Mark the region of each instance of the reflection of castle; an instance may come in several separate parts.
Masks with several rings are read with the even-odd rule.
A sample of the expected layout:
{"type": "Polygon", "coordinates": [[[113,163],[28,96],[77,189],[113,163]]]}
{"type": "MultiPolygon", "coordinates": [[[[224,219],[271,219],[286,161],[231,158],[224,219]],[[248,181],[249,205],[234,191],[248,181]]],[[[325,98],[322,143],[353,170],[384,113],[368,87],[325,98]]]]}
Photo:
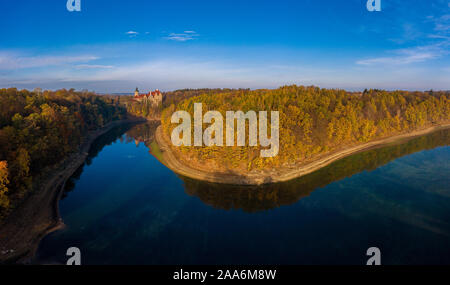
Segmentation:
{"type": "Polygon", "coordinates": [[[160,125],[159,121],[150,121],[148,122],[143,124],[139,124],[134,126],[129,130],[128,130],[126,134],[130,139],[134,139],[135,144],[137,145],[141,142],[147,143],[150,144],[153,140],[154,142],[154,135],[156,131],[156,128],[160,125]]]}
{"type": "Polygon", "coordinates": [[[148,103],[152,105],[159,106],[162,102],[162,93],[157,89],[154,91],[150,91],[149,93],[145,94],[139,94],[139,92],[138,88],[136,88],[134,96],[134,100],[141,102],[148,103]]]}

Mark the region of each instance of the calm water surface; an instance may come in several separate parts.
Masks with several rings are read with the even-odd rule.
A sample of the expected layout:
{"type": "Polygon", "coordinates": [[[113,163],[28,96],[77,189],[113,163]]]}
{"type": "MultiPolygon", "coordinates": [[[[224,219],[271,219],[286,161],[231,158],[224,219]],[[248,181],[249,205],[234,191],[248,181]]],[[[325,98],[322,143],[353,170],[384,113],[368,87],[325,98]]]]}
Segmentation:
{"type": "Polygon", "coordinates": [[[153,142],[154,124],[118,127],[97,140],[86,163],[67,184],[66,194],[59,204],[61,215],[67,227],[48,236],[41,242],[35,263],[65,263],[67,247],[80,247],[83,264],[365,264],[367,248],[375,246],[381,249],[383,264],[450,264],[450,130],[441,131],[406,142],[351,156],[309,175],[289,182],[260,187],[227,186],[202,182],[177,176],[158,161],[159,153],[153,142]]]}

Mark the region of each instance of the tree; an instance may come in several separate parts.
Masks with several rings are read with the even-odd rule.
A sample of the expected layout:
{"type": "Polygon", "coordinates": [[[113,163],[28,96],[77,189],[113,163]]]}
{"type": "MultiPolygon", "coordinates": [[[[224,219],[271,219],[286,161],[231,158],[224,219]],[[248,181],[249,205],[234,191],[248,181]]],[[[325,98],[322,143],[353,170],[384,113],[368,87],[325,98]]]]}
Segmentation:
{"type": "Polygon", "coordinates": [[[8,208],[10,203],[7,194],[8,190],[7,185],[9,184],[7,162],[5,161],[0,161],[0,212],[8,208]]]}

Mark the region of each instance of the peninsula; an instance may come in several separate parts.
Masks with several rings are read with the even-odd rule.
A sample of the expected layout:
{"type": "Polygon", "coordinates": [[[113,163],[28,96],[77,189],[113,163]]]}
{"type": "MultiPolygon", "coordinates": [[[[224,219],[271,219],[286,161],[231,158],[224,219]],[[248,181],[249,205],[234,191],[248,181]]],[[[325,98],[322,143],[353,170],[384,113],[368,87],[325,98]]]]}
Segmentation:
{"type": "MultiPolygon", "coordinates": [[[[352,93],[341,90],[299,86],[286,86],[273,90],[243,90],[226,92],[218,94],[206,94],[192,97],[171,105],[162,112],[161,124],[156,133],[156,140],[162,152],[163,163],[173,171],[187,177],[211,182],[242,185],[257,185],[287,181],[315,171],[335,161],[352,154],[429,133],[441,129],[450,127],[450,94],[446,92],[421,92],[366,90],[362,93],[352,93]],[[279,139],[280,151],[276,157],[259,157],[260,146],[184,146],[174,146],[170,138],[172,130],[177,126],[171,122],[170,117],[175,111],[183,110],[193,115],[194,105],[201,101],[207,110],[217,110],[223,114],[230,110],[280,111],[279,139]]],[[[203,122],[203,129],[209,125],[203,122]]]]}

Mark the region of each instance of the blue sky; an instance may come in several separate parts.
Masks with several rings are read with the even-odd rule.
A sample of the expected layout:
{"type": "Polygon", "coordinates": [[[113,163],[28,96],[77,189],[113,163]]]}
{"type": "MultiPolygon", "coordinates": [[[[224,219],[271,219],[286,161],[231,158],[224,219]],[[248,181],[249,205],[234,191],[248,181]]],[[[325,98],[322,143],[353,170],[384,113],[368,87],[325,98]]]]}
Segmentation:
{"type": "Polygon", "coordinates": [[[11,1],[0,1],[0,88],[6,87],[55,89],[60,88],[88,89],[99,92],[132,92],[137,85],[142,90],[153,89],[170,90],[182,88],[216,87],[273,88],[288,84],[306,85],[353,90],[372,88],[418,90],[450,90],[450,0],[381,0],[382,12],[369,12],[366,8],[366,0],[311,0],[279,1],[226,0],[145,1],[81,0],[81,12],[69,12],[66,8],[66,0],[51,0],[45,1],[29,0],[11,1]]]}

